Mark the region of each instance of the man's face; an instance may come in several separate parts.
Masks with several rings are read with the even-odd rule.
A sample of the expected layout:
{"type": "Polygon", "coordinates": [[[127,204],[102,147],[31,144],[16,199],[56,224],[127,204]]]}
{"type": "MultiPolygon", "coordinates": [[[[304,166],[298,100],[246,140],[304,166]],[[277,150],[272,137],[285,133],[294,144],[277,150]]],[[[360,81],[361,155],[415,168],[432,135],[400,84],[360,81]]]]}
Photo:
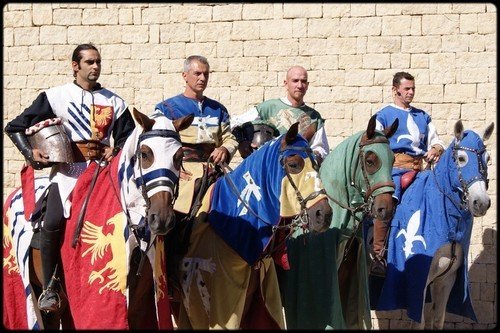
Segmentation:
{"type": "Polygon", "coordinates": [[[209,66],[197,61],[192,61],[190,68],[187,72],[182,73],[183,77],[186,82],[188,88],[196,93],[203,93],[207,86],[209,77],[209,66]]]}
{"type": "Polygon", "coordinates": [[[399,100],[404,104],[410,104],[412,101],[414,97],[415,93],[415,81],[408,80],[403,78],[400,82],[400,83],[399,87],[393,87],[394,92],[395,94],[394,99],[399,100]]]}
{"type": "Polygon", "coordinates": [[[75,73],[76,71],[76,76],[77,82],[81,82],[96,83],[100,75],[101,69],[101,58],[99,52],[95,50],[89,49],[91,50],[83,50],[79,52],[82,57],[79,63],[72,61],[72,66],[75,73]]]}
{"type": "Polygon", "coordinates": [[[309,82],[308,81],[307,72],[300,68],[294,68],[288,73],[287,78],[284,83],[284,84],[289,96],[295,100],[302,101],[307,91],[309,82]]]}

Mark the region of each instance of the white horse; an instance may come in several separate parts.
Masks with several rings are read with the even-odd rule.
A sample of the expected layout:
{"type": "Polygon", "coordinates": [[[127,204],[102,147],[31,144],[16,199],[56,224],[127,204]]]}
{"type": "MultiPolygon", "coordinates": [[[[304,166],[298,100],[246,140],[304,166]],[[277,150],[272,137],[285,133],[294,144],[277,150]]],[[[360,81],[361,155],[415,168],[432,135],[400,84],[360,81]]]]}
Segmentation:
{"type": "Polygon", "coordinates": [[[80,176],[73,192],[72,213],[65,223],[65,230],[61,247],[62,282],[64,287],[60,313],[41,313],[37,307],[41,279],[39,250],[32,248],[32,238],[36,231],[32,223],[43,209],[43,193],[50,184],[48,177],[37,177],[34,182],[37,207],[31,216],[25,216],[24,196],[29,197],[20,187],[10,195],[4,205],[3,234],[4,253],[3,324],[8,329],[36,329],[159,328],[173,328],[167,297],[162,235],[170,231],[175,223],[173,208],[183,154],[178,131],[185,129],[192,123],[193,115],[174,121],[162,117],[150,118],[134,109],[133,115],[138,125],[128,138],[119,154],[106,166],[90,163],[87,170],[80,176]],[[75,232],[80,204],[89,198],[80,232],[75,232]],[[87,189],[91,178],[96,184],[90,196],[87,189]],[[92,175],[99,166],[100,170],[95,180],[92,175]]]}
{"type": "Polygon", "coordinates": [[[491,204],[487,191],[488,186],[487,169],[489,158],[484,142],[491,136],[494,128],[493,122],[486,128],[482,135],[470,130],[465,131],[460,119],[454,126],[454,139],[433,170],[419,172],[413,183],[405,191],[391,223],[388,252],[388,266],[387,275],[375,310],[386,310],[406,309],[408,317],[412,320],[412,328],[421,329],[427,326],[433,329],[443,329],[446,311],[477,321],[472,306],[468,276],[468,250],[471,235],[473,218],[484,216],[491,204]]]}

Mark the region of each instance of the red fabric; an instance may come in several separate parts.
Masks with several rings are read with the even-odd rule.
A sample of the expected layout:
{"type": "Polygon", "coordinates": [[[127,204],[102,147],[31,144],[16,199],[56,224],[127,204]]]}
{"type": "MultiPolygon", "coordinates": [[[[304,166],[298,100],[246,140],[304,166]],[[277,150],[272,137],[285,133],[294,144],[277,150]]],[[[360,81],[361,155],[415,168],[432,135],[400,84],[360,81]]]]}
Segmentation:
{"type": "MultiPolygon", "coordinates": [[[[126,281],[127,276],[119,274],[120,270],[113,264],[126,265],[127,258],[122,258],[125,253],[122,225],[127,223],[120,202],[120,189],[117,176],[119,155],[112,159],[111,164],[101,169],[91,194],[83,221],[88,230],[93,230],[96,237],[111,237],[102,253],[102,257],[97,255],[98,251],[94,248],[96,242],[82,229],[76,247],[71,247],[80,209],[86,197],[97,163],[91,163],[89,167],[80,177],[73,192],[71,215],[67,221],[62,251],[64,275],[69,304],[76,329],[129,329],[128,322],[128,311],[126,303],[126,296],[120,291],[111,289],[113,282],[126,281]],[[91,281],[91,274],[97,274],[103,277],[91,281]],[[119,239],[120,247],[113,247],[119,239]],[[122,221],[115,225],[117,218],[122,221]],[[91,262],[94,255],[95,261],[91,262]]],[[[156,288],[160,295],[157,300],[158,310],[158,323],[140,323],[145,327],[150,327],[164,329],[173,329],[173,325],[167,293],[166,282],[158,284],[156,288]]],[[[158,260],[163,263],[158,265],[162,270],[161,276],[166,277],[166,272],[165,258],[160,256],[158,260]]]]}
{"type": "MultiPolygon", "coordinates": [[[[84,224],[97,226],[94,235],[107,245],[103,247],[100,253],[94,248],[92,243],[82,241],[84,233],[83,227],[75,250],[71,245],[80,209],[88,191],[97,163],[91,163],[89,167],[80,177],[73,192],[71,215],[67,222],[61,253],[64,275],[70,310],[74,319],[75,329],[128,329],[126,298],[120,290],[112,290],[114,282],[126,280],[127,276],[117,275],[119,270],[112,266],[113,260],[118,254],[113,252],[113,244],[111,240],[115,233],[122,234],[122,230],[117,230],[113,222],[117,220],[115,216],[122,211],[120,202],[112,187],[109,174],[113,164],[102,168],[90,197],[84,219],[84,224]],[[99,273],[100,277],[91,282],[91,274],[99,273]],[[105,236],[110,238],[106,241],[101,240],[105,236]]],[[[120,195],[116,180],[114,185],[120,195]]],[[[125,248],[121,247],[122,256],[125,252],[125,248]]],[[[119,159],[114,159],[115,163],[119,159]]]]}
{"type": "MultiPolygon", "coordinates": [[[[6,329],[25,330],[29,329],[27,320],[26,309],[26,300],[23,283],[19,271],[14,254],[12,251],[12,241],[10,238],[10,234],[3,234],[3,290],[2,296],[3,306],[3,324],[6,329]]],[[[3,228],[4,232],[8,227],[7,210],[9,209],[12,198],[17,189],[9,195],[4,205],[3,214],[3,228]]]]}
{"type": "Polygon", "coordinates": [[[21,171],[21,179],[23,198],[24,212],[25,220],[28,222],[35,207],[35,201],[34,178],[34,170],[32,166],[25,164],[21,171]]]}
{"type": "Polygon", "coordinates": [[[161,273],[159,275],[163,278],[160,278],[156,286],[158,295],[157,299],[158,319],[158,323],[159,329],[173,330],[174,328],[170,303],[168,296],[166,265],[166,259],[164,253],[164,236],[157,236],[157,247],[156,251],[157,261],[159,260],[159,265],[156,267],[161,269],[161,273]]]}
{"type": "Polygon", "coordinates": [[[281,330],[278,324],[272,317],[269,313],[265,305],[265,303],[261,294],[260,286],[255,292],[253,296],[252,300],[246,300],[251,302],[247,313],[244,318],[242,318],[240,325],[242,330],[250,329],[281,330]]]}

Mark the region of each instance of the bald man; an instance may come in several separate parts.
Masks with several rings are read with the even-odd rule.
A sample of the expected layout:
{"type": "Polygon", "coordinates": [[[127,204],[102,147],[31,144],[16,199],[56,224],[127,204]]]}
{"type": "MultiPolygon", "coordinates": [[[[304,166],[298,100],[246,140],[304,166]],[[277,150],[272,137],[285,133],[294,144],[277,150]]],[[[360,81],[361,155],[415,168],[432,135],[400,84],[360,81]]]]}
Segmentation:
{"type": "MultiPolygon", "coordinates": [[[[283,83],[286,90],[286,97],[264,101],[241,115],[232,116],[230,122],[231,129],[234,133],[239,127],[248,122],[252,123],[266,121],[277,129],[281,135],[286,133],[290,126],[296,122],[300,122],[299,129],[299,133],[308,140],[311,148],[316,156],[318,163],[320,164],[329,151],[329,147],[324,126],[325,120],[321,117],[320,113],[311,107],[305,104],[304,97],[308,89],[309,84],[307,71],[302,66],[293,66],[287,70],[286,78],[283,83]]],[[[250,142],[240,142],[240,151],[244,144],[250,145],[250,142]]]]}

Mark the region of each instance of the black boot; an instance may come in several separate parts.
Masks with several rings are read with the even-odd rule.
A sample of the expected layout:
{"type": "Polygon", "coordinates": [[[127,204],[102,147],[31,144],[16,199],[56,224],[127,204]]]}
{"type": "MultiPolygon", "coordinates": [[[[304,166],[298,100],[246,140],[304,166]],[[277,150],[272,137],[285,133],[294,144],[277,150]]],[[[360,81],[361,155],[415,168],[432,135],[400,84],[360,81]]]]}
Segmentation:
{"type": "Polygon", "coordinates": [[[385,257],[384,259],[386,240],[388,228],[388,223],[378,220],[374,220],[373,229],[373,249],[370,254],[371,260],[369,274],[382,277],[385,277],[387,264],[385,257]]]}
{"type": "Polygon", "coordinates": [[[60,254],[60,249],[59,245],[60,239],[60,230],[49,231],[42,227],[41,232],[40,248],[43,274],[43,291],[38,301],[38,305],[39,309],[48,312],[57,311],[60,307],[61,300],[59,295],[60,287],[59,279],[57,276],[57,271],[60,254]]]}

